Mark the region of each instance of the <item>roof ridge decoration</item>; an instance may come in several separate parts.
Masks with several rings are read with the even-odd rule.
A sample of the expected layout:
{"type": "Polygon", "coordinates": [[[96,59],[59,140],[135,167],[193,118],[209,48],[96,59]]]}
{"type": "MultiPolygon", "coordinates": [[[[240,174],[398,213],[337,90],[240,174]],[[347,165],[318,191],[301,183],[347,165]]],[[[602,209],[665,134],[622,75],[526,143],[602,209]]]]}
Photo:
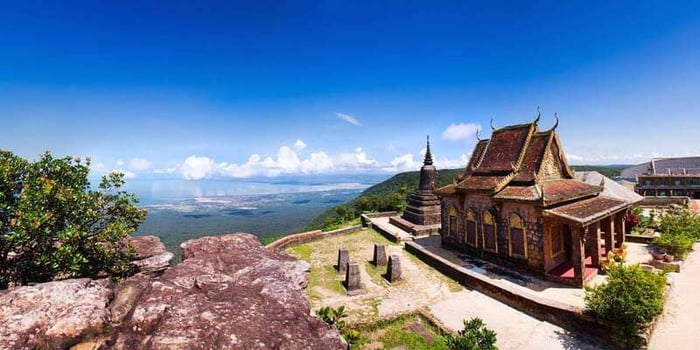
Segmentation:
{"type": "Polygon", "coordinates": [[[493,131],[497,129],[493,123],[493,117],[491,117],[490,120],[490,124],[492,131],[493,131]]]}
{"type": "Polygon", "coordinates": [[[483,140],[481,139],[479,134],[480,130],[478,127],[476,131],[476,136],[477,142],[479,142],[483,140]]]}
{"type": "Polygon", "coordinates": [[[538,123],[541,117],[540,106],[537,106],[537,116],[533,123],[536,124],[538,123]]]}

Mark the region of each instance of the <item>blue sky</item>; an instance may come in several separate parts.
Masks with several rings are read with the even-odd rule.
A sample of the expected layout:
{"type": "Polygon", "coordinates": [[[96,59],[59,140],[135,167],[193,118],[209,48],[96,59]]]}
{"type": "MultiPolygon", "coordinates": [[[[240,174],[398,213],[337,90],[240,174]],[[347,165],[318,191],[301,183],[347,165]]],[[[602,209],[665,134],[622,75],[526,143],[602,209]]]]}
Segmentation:
{"type": "Polygon", "coordinates": [[[208,2],[174,1],[129,3],[114,1],[56,2],[24,1],[4,4],[0,16],[0,147],[34,159],[47,148],[57,155],[92,156],[95,173],[119,169],[135,177],[164,176],[189,178],[271,176],[287,174],[354,172],[393,172],[419,168],[426,134],[431,134],[431,146],[439,168],[463,167],[474,145],[474,130],[482,128],[482,137],[488,137],[490,116],[497,126],[531,121],[540,105],[543,129],[554,123],[554,111],[562,117],[558,131],[571,164],[639,163],[655,156],[700,154],[700,67],[700,2],[692,1],[539,2],[535,1],[445,2],[413,1],[208,2]]]}

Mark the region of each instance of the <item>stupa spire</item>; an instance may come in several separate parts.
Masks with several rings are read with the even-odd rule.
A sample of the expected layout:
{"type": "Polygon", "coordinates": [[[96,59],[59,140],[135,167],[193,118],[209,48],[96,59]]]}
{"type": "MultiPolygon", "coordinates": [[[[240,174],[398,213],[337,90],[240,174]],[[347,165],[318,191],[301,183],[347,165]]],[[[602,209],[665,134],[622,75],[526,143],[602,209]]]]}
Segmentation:
{"type": "Polygon", "coordinates": [[[424,165],[433,165],[433,161],[431,152],[430,150],[429,135],[427,135],[427,143],[426,152],[424,160],[424,165]]]}

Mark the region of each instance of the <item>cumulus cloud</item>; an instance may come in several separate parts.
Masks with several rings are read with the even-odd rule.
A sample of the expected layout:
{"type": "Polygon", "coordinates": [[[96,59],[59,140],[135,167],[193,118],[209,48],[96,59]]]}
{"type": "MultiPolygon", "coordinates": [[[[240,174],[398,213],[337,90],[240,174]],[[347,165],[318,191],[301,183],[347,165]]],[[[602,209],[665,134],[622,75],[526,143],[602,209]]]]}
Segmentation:
{"type": "Polygon", "coordinates": [[[116,165],[118,166],[122,166],[126,163],[123,160],[119,159],[116,161],[116,165]]]}
{"type": "Polygon", "coordinates": [[[442,133],[442,138],[451,141],[464,141],[474,139],[476,135],[477,130],[481,130],[481,125],[474,123],[459,123],[449,125],[442,133]]]}
{"type": "Polygon", "coordinates": [[[143,171],[148,170],[151,166],[151,162],[145,159],[141,158],[132,158],[129,162],[128,168],[133,171],[143,171]]]}
{"type": "Polygon", "coordinates": [[[350,115],[344,114],[343,113],[335,112],[334,114],[340,119],[353,125],[359,127],[363,126],[362,125],[356,118],[350,115]]]}
{"type": "Polygon", "coordinates": [[[214,168],[215,164],[214,160],[208,157],[198,157],[193,155],[186,158],[184,162],[181,167],[181,173],[185,179],[195,180],[205,178],[210,176],[214,168]]]}
{"type": "Polygon", "coordinates": [[[298,151],[300,151],[306,148],[307,146],[302,140],[298,139],[297,140],[294,145],[294,149],[298,151]]]}

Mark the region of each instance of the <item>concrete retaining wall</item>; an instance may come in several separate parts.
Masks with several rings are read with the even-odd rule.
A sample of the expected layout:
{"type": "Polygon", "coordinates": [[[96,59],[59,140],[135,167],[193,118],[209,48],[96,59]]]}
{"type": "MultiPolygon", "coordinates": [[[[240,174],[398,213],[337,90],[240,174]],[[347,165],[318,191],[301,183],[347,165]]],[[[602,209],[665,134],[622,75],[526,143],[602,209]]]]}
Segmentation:
{"type": "Polygon", "coordinates": [[[309,231],[286,236],[267,245],[265,248],[277,250],[283,250],[291,246],[310,242],[322,239],[327,237],[356,232],[364,228],[360,225],[355,225],[332,231],[325,232],[320,230],[309,231]]]}

